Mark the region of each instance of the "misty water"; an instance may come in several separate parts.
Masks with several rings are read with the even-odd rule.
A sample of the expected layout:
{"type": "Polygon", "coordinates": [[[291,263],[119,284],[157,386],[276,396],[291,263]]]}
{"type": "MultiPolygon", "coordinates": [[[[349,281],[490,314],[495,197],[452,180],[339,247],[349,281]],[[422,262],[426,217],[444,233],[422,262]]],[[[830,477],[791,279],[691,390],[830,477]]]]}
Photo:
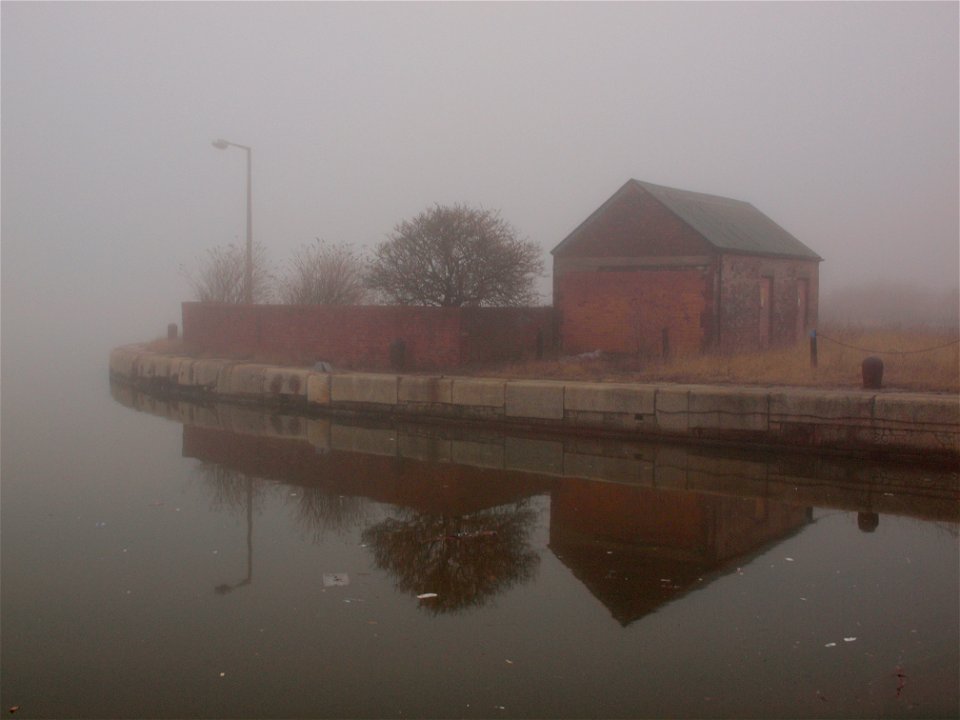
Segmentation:
{"type": "Polygon", "coordinates": [[[721,452],[700,448],[566,438],[507,437],[484,430],[311,419],[228,406],[198,406],[149,398],[108,383],[105,357],[100,374],[52,383],[5,384],[2,467],[2,703],[24,717],[916,717],[955,716],[958,711],[958,516],[956,472],[806,457],[721,452]]]}

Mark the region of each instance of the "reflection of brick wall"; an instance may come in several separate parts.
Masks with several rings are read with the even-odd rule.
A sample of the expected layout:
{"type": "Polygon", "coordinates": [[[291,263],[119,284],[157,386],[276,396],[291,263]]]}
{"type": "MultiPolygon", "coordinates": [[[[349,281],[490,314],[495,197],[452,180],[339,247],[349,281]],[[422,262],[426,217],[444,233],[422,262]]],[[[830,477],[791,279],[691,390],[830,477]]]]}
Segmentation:
{"type": "Polygon", "coordinates": [[[558,289],[562,302],[560,328],[564,353],[575,354],[597,350],[659,357],[663,351],[663,330],[667,330],[670,353],[679,355],[698,353],[703,349],[709,329],[708,315],[709,275],[705,270],[660,269],[605,272],[568,272],[558,279],[558,289]]]}
{"type": "Polygon", "coordinates": [[[551,536],[563,537],[566,542],[576,538],[600,540],[613,544],[643,545],[668,549],[676,556],[700,560],[704,558],[710,519],[701,494],[690,492],[663,490],[568,478],[554,488],[551,497],[551,536]]]}
{"type": "Polygon", "coordinates": [[[579,539],[591,542],[601,541],[612,545],[658,548],[661,555],[714,564],[755,551],[770,542],[791,534],[809,522],[808,508],[763,499],[718,496],[688,491],[665,490],[571,479],[566,479],[554,488],[551,498],[551,541],[574,543],[579,539]]]}
{"type": "Polygon", "coordinates": [[[471,362],[534,356],[538,345],[538,331],[549,348],[552,308],[438,308],[383,306],[322,306],[238,305],[207,303],[182,303],[183,340],[190,350],[210,355],[250,358],[307,364],[323,359],[345,368],[384,369],[390,367],[390,345],[401,338],[406,346],[406,368],[417,370],[452,368],[471,362]]]}
{"type": "Polygon", "coordinates": [[[333,451],[321,454],[307,441],[235,434],[224,430],[183,425],[182,456],[220,465],[225,471],[223,478],[235,473],[297,485],[321,488],[334,495],[366,498],[374,501],[406,507],[428,514],[462,515],[523,500],[528,497],[549,492],[554,479],[528,473],[492,469],[351,452],[333,451]]]}

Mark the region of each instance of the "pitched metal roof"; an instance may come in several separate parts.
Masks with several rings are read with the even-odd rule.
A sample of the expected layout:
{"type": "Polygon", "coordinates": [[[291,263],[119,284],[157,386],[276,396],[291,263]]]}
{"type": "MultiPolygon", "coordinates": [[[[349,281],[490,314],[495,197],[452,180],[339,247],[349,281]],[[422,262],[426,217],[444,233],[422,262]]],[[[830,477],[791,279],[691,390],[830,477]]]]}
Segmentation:
{"type": "Polygon", "coordinates": [[[604,210],[608,203],[631,185],[639,186],[648,192],[719,251],[743,254],[769,255],[816,260],[823,260],[820,256],[749,203],[728,198],[666,187],[631,179],[626,184],[554,249],[554,253],[604,210]]]}

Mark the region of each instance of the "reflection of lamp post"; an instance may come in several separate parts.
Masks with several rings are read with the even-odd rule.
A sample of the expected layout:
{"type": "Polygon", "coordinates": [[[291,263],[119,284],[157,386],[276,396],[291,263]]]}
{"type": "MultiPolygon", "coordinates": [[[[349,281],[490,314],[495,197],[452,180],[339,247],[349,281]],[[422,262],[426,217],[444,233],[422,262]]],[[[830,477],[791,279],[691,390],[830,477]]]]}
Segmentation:
{"type": "Polygon", "coordinates": [[[219,149],[226,149],[231,146],[245,150],[247,154],[247,195],[246,218],[246,228],[247,232],[246,245],[244,291],[244,302],[248,304],[253,303],[252,296],[252,152],[251,147],[227,141],[221,138],[212,142],[213,146],[219,149]]]}
{"type": "Polygon", "coordinates": [[[245,578],[233,585],[225,583],[218,586],[214,589],[217,594],[225,595],[235,589],[252,583],[252,567],[253,545],[252,535],[253,527],[252,502],[253,502],[252,483],[252,478],[246,477],[247,543],[247,574],[245,578]]]}

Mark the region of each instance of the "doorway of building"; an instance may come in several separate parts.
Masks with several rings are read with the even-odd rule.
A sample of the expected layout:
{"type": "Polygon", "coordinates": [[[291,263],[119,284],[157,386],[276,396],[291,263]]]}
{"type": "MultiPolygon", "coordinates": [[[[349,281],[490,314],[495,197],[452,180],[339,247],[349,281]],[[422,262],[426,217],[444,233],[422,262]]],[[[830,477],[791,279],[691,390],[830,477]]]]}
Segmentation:
{"type": "Polygon", "coordinates": [[[759,334],[759,343],[761,350],[770,347],[770,338],[772,322],[772,277],[760,277],[760,284],[759,334]]]}

